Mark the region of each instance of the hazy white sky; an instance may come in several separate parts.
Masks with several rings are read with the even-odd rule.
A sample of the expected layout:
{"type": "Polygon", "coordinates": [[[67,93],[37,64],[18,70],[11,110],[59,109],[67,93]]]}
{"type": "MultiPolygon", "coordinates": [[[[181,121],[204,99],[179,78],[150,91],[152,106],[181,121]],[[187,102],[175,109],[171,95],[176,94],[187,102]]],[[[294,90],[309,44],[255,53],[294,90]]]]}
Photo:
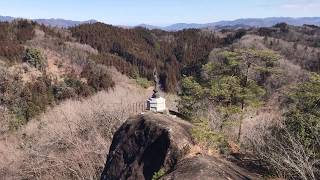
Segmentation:
{"type": "Polygon", "coordinates": [[[320,0],[0,0],[0,15],[30,18],[60,18],[76,20],[83,20],[94,19],[111,24],[124,25],[134,25],[144,23],[155,25],[165,25],[182,22],[191,23],[202,23],[213,22],[221,20],[230,20],[242,18],[280,17],[309,17],[320,16],[320,0]]]}

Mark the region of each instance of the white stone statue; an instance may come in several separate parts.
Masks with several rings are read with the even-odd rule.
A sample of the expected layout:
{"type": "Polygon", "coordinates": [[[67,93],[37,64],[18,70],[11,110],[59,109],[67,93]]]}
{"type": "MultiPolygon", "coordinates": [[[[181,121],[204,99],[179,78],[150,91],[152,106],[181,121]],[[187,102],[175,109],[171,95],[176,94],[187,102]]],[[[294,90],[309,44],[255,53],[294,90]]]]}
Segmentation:
{"type": "Polygon", "coordinates": [[[155,68],[153,73],[154,79],[154,88],[153,92],[154,92],[152,96],[154,98],[160,98],[159,85],[159,80],[158,76],[157,71],[155,68]]]}
{"type": "Polygon", "coordinates": [[[154,88],[152,97],[147,100],[147,108],[149,111],[160,112],[165,112],[166,110],[165,99],[160,96],[159,87],[159,80],[158,75],[156,69],[155,69],[153,73],[154,77],[154,88]]]}

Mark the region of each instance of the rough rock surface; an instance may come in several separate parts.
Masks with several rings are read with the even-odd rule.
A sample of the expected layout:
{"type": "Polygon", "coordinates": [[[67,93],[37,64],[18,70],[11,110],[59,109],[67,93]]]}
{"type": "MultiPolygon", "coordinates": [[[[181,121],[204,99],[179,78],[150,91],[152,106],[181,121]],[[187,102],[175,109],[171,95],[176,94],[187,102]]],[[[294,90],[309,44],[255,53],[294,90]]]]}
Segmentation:
{"type": "Polygon", "coordinates": [[[229,162],[216,158],[209,156],[198,155],[193,157],[184,159],[179,162],[171,173],[161,178],[163,180],[232,180],[261,179],[257,175],[249,173],[249,172],[229,162]]]}
{"type": "Polygon", "coordinates": [[[221,159],[202,155],[198,155],[191,157],[185,157],[193,143],[190,133],[191,124],[178,118],[174,118],[166,115],[151,113],[146,114],[133,117],[126,121],[115,134],[113,140],[101,178],[103,180],[121,180],[130,179],[145,180],[143,179],[151,180],[155,172],[157,172],[162,168],[167,174],[160,179],[169,180],[185,180],[228,179],[242,180],[247,179],[259,179],[257,176],[253,175],[237,166],[231,163],[221,159]]]}
{"type": "Polygon", "coordinates": [[[189,131],[192,126],[191,124],[185,121],[165,115],[150,113],[146,114],[131,118],[125,122],[115,134],[113,140],[107,159],[106,165],[101,177],[101,179],[106,180],[131,179],[152,179],[153,174],[158,171],[162,166],[166,169],[172,169],[176,164],[179,158],[184,155],[184,149],[193,143],[192,142],[189,131]]]}

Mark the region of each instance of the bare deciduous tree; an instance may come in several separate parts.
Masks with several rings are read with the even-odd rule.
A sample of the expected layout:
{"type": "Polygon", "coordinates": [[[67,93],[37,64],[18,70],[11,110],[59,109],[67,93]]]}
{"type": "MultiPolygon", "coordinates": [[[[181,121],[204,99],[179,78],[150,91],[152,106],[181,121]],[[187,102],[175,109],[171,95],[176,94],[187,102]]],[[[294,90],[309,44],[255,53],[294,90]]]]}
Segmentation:
{"type": "MultiPolygon", "coordinates": [[[[310,180],[310,179],[315,180],[319,177],[320,173],[320,159],[315,157],[312,152],[308,152],[301,142],[284,127],[280,128],[275,128],[276,130],[271,131],[263,129],[256,129],[254,137],[250,138],[251,143],[255,152],[255,154],[259,156],[261,160],[267,162],[276,173],[280,177],[297,179],[310,180]]],[[[319,139],[316,141],[320,142],[319,139]]]]}

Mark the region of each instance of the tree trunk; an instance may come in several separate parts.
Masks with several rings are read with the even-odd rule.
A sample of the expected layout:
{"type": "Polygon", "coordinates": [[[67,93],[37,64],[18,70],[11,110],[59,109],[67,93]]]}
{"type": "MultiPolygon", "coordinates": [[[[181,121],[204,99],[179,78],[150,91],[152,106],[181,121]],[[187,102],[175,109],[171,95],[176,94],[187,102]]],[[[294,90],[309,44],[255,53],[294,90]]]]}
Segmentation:
{"type": "MultiPolygon", "coordinates": [[[[237,141],[238,141],[239,144],[240,142],[242,130],[243,116],[244,115],[241,115],[240,120],[239,128],[237,141]]],[[[242,112],[243,114],[244,107],[244,103],[243,99],[241,105],[242,112]]]]}
{"type": "MultiPolygon", "coordinates": [[[[238,136],[237,140],[239,144],[240,142],[242,130],[243,116],[244,115],[241,115],[240,120],[238,135],[238,136]]],[[[251,65],[251,64],[249,61],[247,64],[246,74],[245,78],[244,87],[248,86],[247,85],[248,79],[249,69],[251,65]]],[[[244,108],[244,99],[242,99],[241,104],[241,111],[243,114],[244,108]]]]}

